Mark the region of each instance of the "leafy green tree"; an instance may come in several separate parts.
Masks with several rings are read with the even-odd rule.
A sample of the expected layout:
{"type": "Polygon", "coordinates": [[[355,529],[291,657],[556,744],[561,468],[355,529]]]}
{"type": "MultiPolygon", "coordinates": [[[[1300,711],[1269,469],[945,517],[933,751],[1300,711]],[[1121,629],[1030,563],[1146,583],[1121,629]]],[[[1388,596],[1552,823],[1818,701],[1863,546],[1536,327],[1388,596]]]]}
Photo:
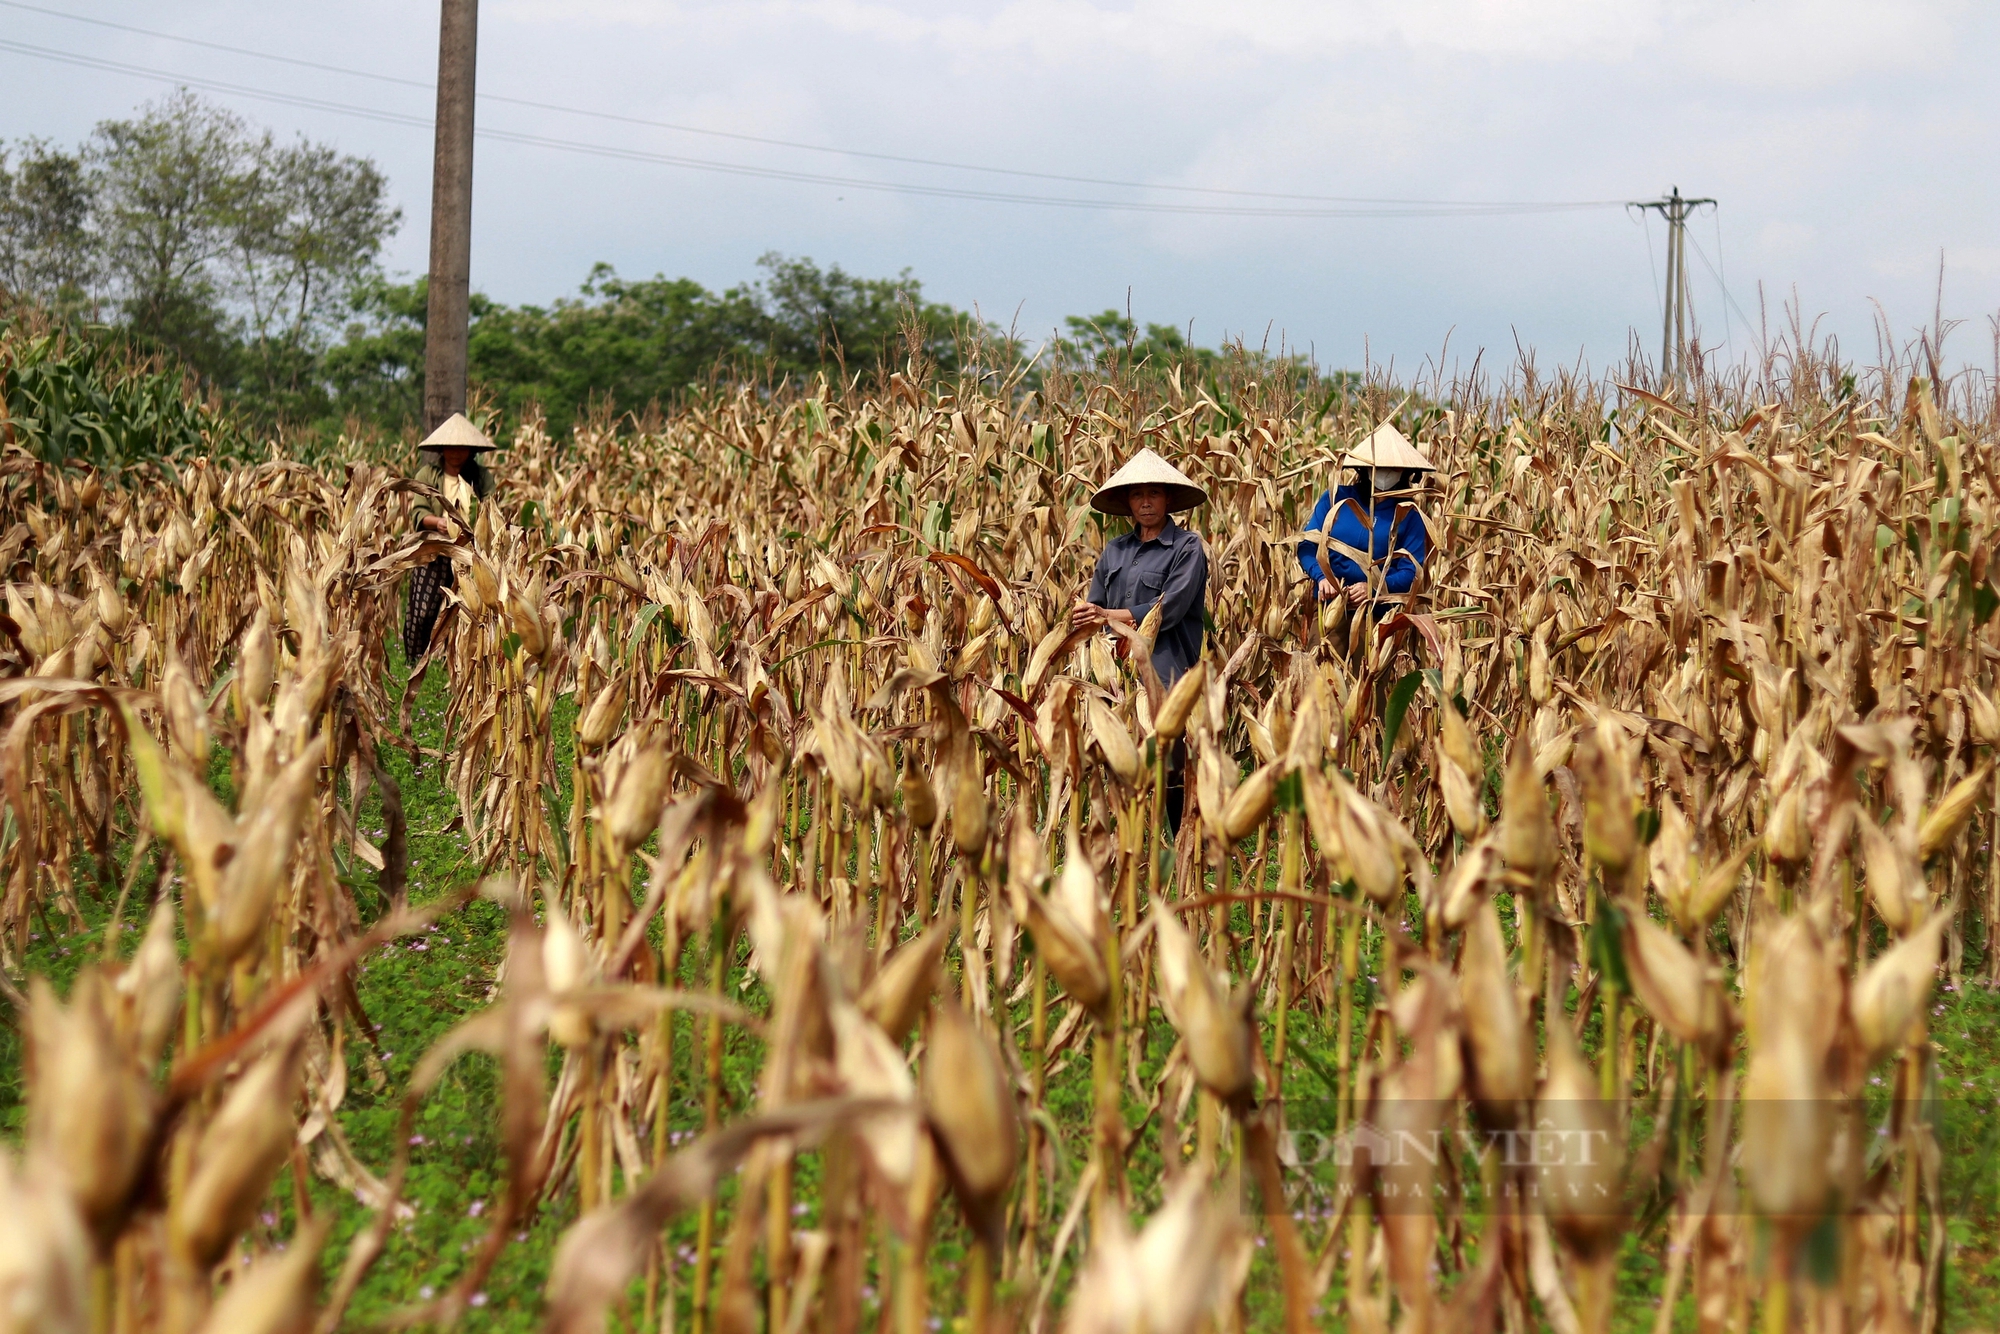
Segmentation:
{"type": "MultiPolygon", "coordinates": [[[[864,279],[805,260],[766,255],[760,262],[766,277],[716,294],[689,278],[628,279],[599,263],[576,295],[546,306],[510,306],[473,294],[469,346],[469,378],[512,420],[538,405],[558,432],[591,411],[634,412],[671,401],[713,377],[805,377],[823,371],[876,374],[902,363],[913,339],[927,361],[949,370],[958,368],[960,342],[972,333],[995,337],[972,317],[945,305],[925,302],[914,278],[864,279]]],[[[424,284],[377,283],[357,290],[353,321],[343,342],[327,351],[320,364],[336,411],[395,428],[414,422],[422,400],[424,284]]]]}
{"type": "Polygon", "coordinates": [[[539,404],[558,431],[594,408],[616,412],[637,411],[654,402],[667,403],[716,372],[744,370],[750,350],[764,338],[766,321],[755,303],[740,289],[716,295],[688,278],[623,279],[607,265],[598,264],[576,298],[561,300],[550,307],[484,305],[473,324],[470,347],[471,373],[510,415],[518,416],[531,401],[539,404]]]}
{"type": "Polygon", "coordinates": [[[133,119],[100,123],[85,150],[95,198],[93,212],[111,293],[120,305],[128,329],[141,343],[176,353],[205,376],[226,378],[235,348],[227,312],[223,267],[235,248],[238,214],[253,166],[253,142],[243,119],[181,90],[133,119]]]}
{"type": "Polygon", "coordinates": [[[317,356],[338,326],[350,292],[374,276],[382,246],[400,222],[400,210],[388,203],[386,178],[372,162],[301,140],[291,145],[277,145],[267,135],[256,145],[234,209],[234,246],[230,260],[231,294],[240,311],[246,354],[244,379],[254,379],[272,407],[305,406],[297,400],[317,390],[317,356]]]}
{"type": "Polygon", "coordinates": [[[94,195],[81,157],[57,150],[45,140],[30,139],[19,144],[18,161],[10,164],[5,150],[0,148],[0,289],[15,297],[32,300],[60,314],[81,313],[88,305],[97,274],[97,248],[89,226],[94,195]]]}
{"type": "Polygon", "coordinates": [[[322,416],[331,409],[320,357],[341,330],[355,291],[378,279],[380,249],[401,221],[384,176],[373,163],[303,139],[288,144],[182,89],[127,119],[101,122],[78,154],[66,154],[36,140],[19,144],[13,167],[0,157],[0,287],[70,322],[112,313],[123,333],[144,351],[170,354],[214,388],[239,391],[252,417],[263,425],[322,416]]]}
{"type": "MultiPolygon", "coordinates": [[[[378,276],[349,293],[349,318],[343,339],[329,347],[320,359],[319,374],[329,396],[329,413],[367,426],[394,431],[416,424],[421,417],[427,305],[427,280],[422,277],[411,283],[394,283],[378,276]]],[[[476,318],[486,299],[474,294],[473,311],[476,318]]]]}
{"type": "Polygon", "coordinates": [[[747,288],[731,290],[752,302],[764,314],[766,349],[774,368],[783,373],[808,374],[835,364],[872,375],[901,364],[914,345],[930,363],[947,372],[958,368],[960,339],[973,330],[974,318],[943,304],[925,302],[920,283],[907,268],[892,279],[865,279],[847,273],[836,264],[822,271],[810,258],[787,258],[772,251],[758,260],[766,276],[747,288]]]}
{"type": "Polygon", "coordinates": [[[1057,359],[1068,367],[1109,374],[1117,370],[1149,370],[1163,375],[1177,365],[1186,365],[1205,372],[1213,366],[1218,354],[1213,350],[1193,346],[1178,327],[1150,323],[1141,328],[1134,320],[1113,308],[1094,316],[1068,316],[1064,321],[1067,332],[1054,349],[1057,359]]]}

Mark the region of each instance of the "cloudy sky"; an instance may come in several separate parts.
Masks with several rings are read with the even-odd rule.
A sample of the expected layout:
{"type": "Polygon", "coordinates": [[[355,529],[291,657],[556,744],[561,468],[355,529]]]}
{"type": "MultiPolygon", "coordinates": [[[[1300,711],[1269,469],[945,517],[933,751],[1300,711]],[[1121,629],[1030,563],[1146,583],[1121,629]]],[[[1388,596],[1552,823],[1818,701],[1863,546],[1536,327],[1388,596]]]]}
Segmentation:
{"type": "MultiPolygon", "coordinates": [[[[1852,357],[1873,359],[1879,320],[1901,341],[1931,321],[1941,291],[1953,360],[1990,368],[2000,307],[1999,7],[1960,0],[1092,0],[486,0],[481,17],[480,91],[618,118],[481,100],[483,128],[572,146],[482,138],[476,167],[474,286],[506,301],[544,301],[573,290],[597,260],[630,275],[688,275],[716,288],[754,277],[758,255],[777,250],[877,276],[910,267],[929,293],[1039,338],[1069,315],[1128,305],[1139,320],[1189,326],[1205,345],[1236,336],[1308,350],[1327,366],[1511,360],[1518,344],[1549,363],[1614,364],[1635,336],[1656,355],[1665,230],[1617,204],[1680,188],[1721,202],[1694,222],[1693,296],[1703,340],[1742,355],[1792,300],[1852,357]],[[1604,205],[1555,211],[1343,217],[1353,199],[1604,205]]],[[[146,69],[236,87],[204,92],[260,123],[377,159],[407,218],[387,260],[412,273],[426,262],[429,152],[427,91],[76,21],[78,16],[427,84],[436,69],[433,4],[275,0],[5,0],[0,5],[0,136],[74,140],[169,87],[146,69]],[[51,52],[129,68],[63,64],[51,52]],[[300,100],[389,113],[382,120],[300,100]]]]}

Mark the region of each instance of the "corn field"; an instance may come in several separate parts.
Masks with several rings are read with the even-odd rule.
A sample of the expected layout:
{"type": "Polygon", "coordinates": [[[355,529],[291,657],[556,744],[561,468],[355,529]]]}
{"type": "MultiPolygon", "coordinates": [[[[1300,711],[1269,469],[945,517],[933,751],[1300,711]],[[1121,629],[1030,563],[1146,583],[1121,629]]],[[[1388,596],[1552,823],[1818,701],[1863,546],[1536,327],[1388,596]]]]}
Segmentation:
{"type": "Polygon", "coordinates": [[[398,1096],[405,1129],[457,1061],[491,1061],[503,1185],[482,1242],[446,1291],[405,1294],[393,1327],[477,1324],[480,1287],[534,1217],[564,1219],[538,1317],[553,1331],[1195,1334],[1199,1331],[1935,1330],[1944,1327],[1952,1211],[1929,1018],[1937,988],[1995,979],[2000,791],[1993,549],[2000,526],[2000,438],[1989,401],[1891,366],[1861,389],[1807,357],[1764,379],[1683,387],[1542,379],[1320,392],[1297,383],[933,383],[718,394],[631,429],[518,430],[472,532],[415,537],[396,468],[192,463],[119,479],[0,459],[6,588],[0,966],[27,1053],[25,1135],[0,1164],[0,1330],[337,1330],[404,1216],[410,1148],[363,1162],[341,1130],[364,958],[483,899],[512,923],[490,1000],[420,1058],[398,1096]],[[1191,521],[1210,548],[1207,657],[1169,690],[1113,638],[1067,628],[1109,528],[1086,498],[1141,443],[1154,445],[1210,491],[1191,521]],[[1392,418],[1440,465],[1423,501],[1438,547],[1410,611],[1382,621],[1313,602],[1293,550],[1337,451],[1392,418]],[[445,893],[412,894],[402,796],[383,759],[410,744],[397,635],[404,575],[444,554],[457,582],[423,677],[446,683],[450,745],[428,762],[453,793],[478,873],[445,893]],[[78,931],[110,914],[103,947],[63,995],[24,970],[31,924],[78,931]],[[320,1179],[363,1201],[369,1221],[340,1247],[303,1199],[320,1179]],[[734,1040],[757,1052],[754,1099],[724,1105],[722,1059],[734,1040]],[[1189,802],[1176,838],[1160,816],[1169,754],[1186,742],[1189,802]],[[1618,1275],[1635,1250],[1662,1256],[1659,1287],[1638,1305],[1618,1275]]]}

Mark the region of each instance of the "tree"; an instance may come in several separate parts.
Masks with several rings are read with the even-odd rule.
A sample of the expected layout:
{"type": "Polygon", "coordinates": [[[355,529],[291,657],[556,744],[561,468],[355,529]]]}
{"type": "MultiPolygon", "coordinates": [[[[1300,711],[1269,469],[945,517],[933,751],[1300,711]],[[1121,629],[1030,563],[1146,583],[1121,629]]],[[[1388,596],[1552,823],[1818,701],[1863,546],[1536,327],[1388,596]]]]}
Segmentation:
{"type": "Polygon", "coordinates": [[[205,103],[183,89],[131,120],[100,122],[85,151],[95,194],[94,212],[111,292],[122,309],[129,331],[144,343],[176,352],[203,374],[217,376],[225,372],[232,348],[221,264],[231,256],[254,149],[246,125],[235,113],[205,103]]]}
{"type": "Polygon", "coordinates": [[[86,307],[97,273],[96,247],[89,226],[94,195],[81,158],[55,149],[44,140],[30,139],[19,145],[18,164],[10,166],[4,149],[0,149],[0,290],[40,303],[61,315],[86,307]]]}
{"type": "MultiPolygon", "coordinates": [[[[349,295],[350,319],[342,340],[328,348],[320,360],[320,376],[329,393],[332,412],[393,431],[414,423],[421,417],[426,320],[428,307],[427,278],[408,283],[392,283],[378,276],[356,287],[349,295]]],[[[482,298],[475,294],[473,311],[476,319],[482,298]]]]}
{"type": "Polygon", "coordinates": [[[327,395],[318,360],[339,330],[353,292],[375,278],[382,245],[400,223],[400,212],[388,201],[387,180],[373,163],[303,139],[289,145],[183,89],[127,119],[103,121],[74,158],[29,143],[7,190],[5,237],[9,284],[52,306],[63,281],[77,289],[80,304],[117,311],[125,332],[144,349],[173,353],[213,386],[251,391],[252,414],[265,424],[326,411],[327,395]]]}
{"type": "Polygon", "coordinates": [[[256,147],[233,209],[234,245],[230,261],[231,291],[245,329],[246,378],[254,377],[271,400],[293,399],[310,388],[319,354],[331,337],[354,289],[374,275],[382,245],[400,223],[401,212],[387,201],[387,180],[373,163],[301,140],[291,146],[278,146],[267,135],[256,147]]]}
{"type": "MultiPolygon", "coordinates": [[[[894,279],[865,279],[803,260],[767,254],[760,262],[768,277],[715,294],[690,278],[627,279],[599,263],[575,296],[542,306],[508,306],[475,293],[471,305],[470,378],[504,414],[517,420],[535,404],[559,432],[590,411],[637,412],[654,403],[666,404],[713,376],[808,376],[824,370],[875,374],[902,363],[913,337],[927,360],[948,370],[957,368],[959,342],[970,333],[1005,342],[962,311],[921,300],[921,287],[907,272],[894,279]]],[[[422,285],[377,284],[362,290],[346,340],[326,353],[322,364],[339,410],[398,427],[413,418],[422,396],[422,332],[425,309],[422,285]]]]}
{"type": "Polygon", "coordinates": [[[1217,355],[1213,350],[1193,346],[1178,327],[1160,324],[1145,324],[1143,334],[1134,320],[1113,308],[1094,316],[1066,316],[1067,336],[1057,342],[1056,355],[1062,362],[1102,373],[1144,369],[1163,375],[1177,365],[1190,365],[1202,371],[1211,367],[1217,355]]]}
{"type": "Polygon", "coordinates": [[[593,407],[619,412],[640,410],[653,402],[668,403],[717,370],[744,371],[768,327],[760,309],[740,290],[716,295],[691,279],[626,279],[599,263],[581,288],[579,297],[559,300],[549,308],[482,304],[473,323],[470,350],[471,379],[485,387],[510,414],[519,414],[531,402],[539,403],[554,429],[563,429],[593,407]]]}
{"type": "Polygon", "coordinates": [[[748,300],[760,311],[765,321],[764,346],[776,370],[802,375],[833,364],[873,374],[901,364],[914,342],[927,361],[945,371],[957,370],[959,341],[976,323],[972,317],[949,306],[923,301],[921,283],[906,268],[894,279],[865,279],[848,274],[836,264],[822,271],[809,257],[787,258],[772,251],[757,261],[767,276],[746,288],[734,289],[727,295],[748,300]]]}

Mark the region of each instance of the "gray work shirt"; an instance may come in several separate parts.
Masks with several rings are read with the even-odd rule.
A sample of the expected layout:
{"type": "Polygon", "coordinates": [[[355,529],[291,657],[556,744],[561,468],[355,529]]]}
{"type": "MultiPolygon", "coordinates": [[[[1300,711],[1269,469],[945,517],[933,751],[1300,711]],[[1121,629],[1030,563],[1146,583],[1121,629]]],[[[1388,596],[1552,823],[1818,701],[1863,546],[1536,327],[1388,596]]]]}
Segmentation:
{"type": "Polygon", "coordinates": [[[1141,624],[1157,602],[1161,605],[1161,623],[1151,661],[1163,684],[1170,684],[1199,660],[1203,641],[1207,563],[1204,545],[1199,536],[1171,520],[1154,540],[1142,543],[1136,527],[1108,543],[1096,566],[1087,599],[1091,604],[1109,609],[1124,608],[1141,624]]]}

